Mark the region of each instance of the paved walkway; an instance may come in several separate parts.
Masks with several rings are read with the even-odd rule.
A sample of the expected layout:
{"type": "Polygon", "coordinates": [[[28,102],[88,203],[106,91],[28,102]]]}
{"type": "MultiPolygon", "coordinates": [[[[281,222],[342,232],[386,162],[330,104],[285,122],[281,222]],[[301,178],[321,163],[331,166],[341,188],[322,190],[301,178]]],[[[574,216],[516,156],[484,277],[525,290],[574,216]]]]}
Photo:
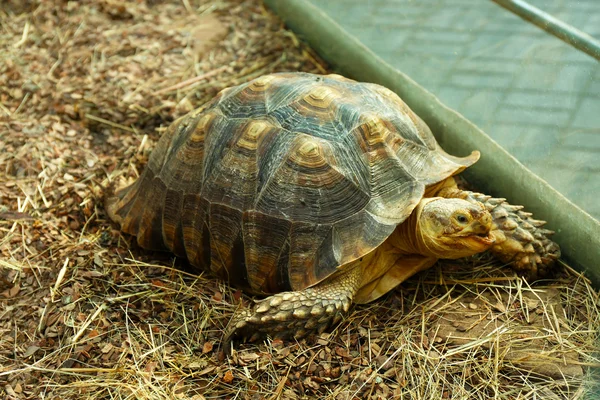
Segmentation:
{"type": "MultiPolygon", "coordinates": [[[[490,1],[454,0],[311,0],[347,30],[387,61],[410,76],[450,106],[475,123],[528,167],[596,218],[600,218],[600,63],[594,59],[524,21],[490,1]]],[[[532,4],[599,39],[600,39],[600,0],[528,0],[532,4]]]]}

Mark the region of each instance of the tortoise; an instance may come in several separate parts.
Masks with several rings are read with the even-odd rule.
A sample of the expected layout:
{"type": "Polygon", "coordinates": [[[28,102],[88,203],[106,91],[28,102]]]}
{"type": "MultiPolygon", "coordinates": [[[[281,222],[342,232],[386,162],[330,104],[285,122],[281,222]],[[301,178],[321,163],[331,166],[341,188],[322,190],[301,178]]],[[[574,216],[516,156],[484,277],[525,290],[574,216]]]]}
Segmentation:
{"type": "Polygon", "coordinates": [[[353,303],[372,302],[412,275],[432,266],[438,259],[456,259],[487,251],[533,278],[546,274],[560,254],[559,247],[549,238],[552,232],[543,228],[544,221],[535,220],[519,206],[512,206],[502,199],[459,189],[453,177],[478,160],[479,151],[464,157],[449,156],[439,145],[427,125],[392,91],[376,84],[356,82],[338,75],[317,75],[305,73],[279,73],[266,75],[240,85],[222,90],[212,101],[175,121],[160,138],[142,174],[132,185],[107,195],[106,206],[109,217],[120,225],[122,231],[135,236],[142,248],[170,251],[189,260],[192,265],[203,267],[249,293],[266,296],[250,309],[237,310],[227,329],[226,340],[238,337],[254,339],[267,334],[277,337],[301,337],[313,331],[321,332],[340,320],[353,303]]]}

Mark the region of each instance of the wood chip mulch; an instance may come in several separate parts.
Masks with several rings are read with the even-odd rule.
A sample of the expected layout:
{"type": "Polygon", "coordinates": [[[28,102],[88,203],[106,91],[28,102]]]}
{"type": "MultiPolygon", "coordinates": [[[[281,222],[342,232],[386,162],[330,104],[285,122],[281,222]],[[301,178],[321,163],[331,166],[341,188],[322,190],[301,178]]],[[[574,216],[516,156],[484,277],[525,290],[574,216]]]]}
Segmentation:
{"type": "Polygon", "coordinates": [[[331,72],[328,66],[258,1],[136,0],[29,1],[7,0],[0,3],[0,314],[0,395],[6,399],[208,399],[212,398],[273,399],[391,399],[578,399],[595,389],[591,367],[598,367],[599,297],[586,278],[565,266],[556,279],[530,285],[488,257],[440,263],[373,304],[354,308],[347,319],[330,332],[298,341],[269,340],[256,344],[236,344],[230,357],[221,346],[223,331],[236,308],[253,300],[218,280],[190,268],[184,260],[139,249],[107,220],[102,201],[106,188],[133,180],[140,172],[161,133],[172,120],[205,103],[220,90],[273,71],[331,72]]]}

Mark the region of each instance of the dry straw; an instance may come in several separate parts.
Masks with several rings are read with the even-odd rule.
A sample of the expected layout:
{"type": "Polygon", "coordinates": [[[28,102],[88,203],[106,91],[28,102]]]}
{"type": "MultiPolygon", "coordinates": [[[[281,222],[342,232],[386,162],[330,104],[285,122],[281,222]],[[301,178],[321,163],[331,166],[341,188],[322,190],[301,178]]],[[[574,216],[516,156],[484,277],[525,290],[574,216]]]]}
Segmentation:
{"type": "Polygon", "coordinates": [[[236,308],[249,305],[250,298],[166,255],[139,250],[108,223],[102,207],[103,188],[129,181],[137,177],[158,137],[170,121],[208,100],[223,88],[274,71],[328,72],[328,67],[257,1],[33,1],[7,0],[0,5],[0,201],[0,394],[7,399],[106,399],[315,398],[338,399],[366,398],[441,399],[580,399],[594,387],[589,368],[598,366],[597,352],[600,318],[598,294],[584,277],[565,266],[557,279],[530,285],[487,257],[439,264],[375,303],[353,309],[346,320],[329,333],[297,342],[270,340],[254,345],[237,345],[228,359],[221,347],[222,332],[236,308]]]}

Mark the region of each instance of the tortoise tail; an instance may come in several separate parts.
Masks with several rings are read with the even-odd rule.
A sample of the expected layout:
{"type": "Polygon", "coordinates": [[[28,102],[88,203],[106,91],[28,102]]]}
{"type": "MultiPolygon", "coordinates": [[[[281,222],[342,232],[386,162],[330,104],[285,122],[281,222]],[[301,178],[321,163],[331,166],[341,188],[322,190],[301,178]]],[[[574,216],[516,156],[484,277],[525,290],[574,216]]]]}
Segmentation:
{"type": "Polygon", "coordinates": [[[105,201],[105,206],[109,217],[120,225],[123,232],[137,237],[137,242],[141,247],[154,250],[170,250],[163,238],[163,211],[166,188],[163,182],[155,176],[151,169],[147,168],[139,179],[130,186],[120,189],[107,197],[105,201]]]}

